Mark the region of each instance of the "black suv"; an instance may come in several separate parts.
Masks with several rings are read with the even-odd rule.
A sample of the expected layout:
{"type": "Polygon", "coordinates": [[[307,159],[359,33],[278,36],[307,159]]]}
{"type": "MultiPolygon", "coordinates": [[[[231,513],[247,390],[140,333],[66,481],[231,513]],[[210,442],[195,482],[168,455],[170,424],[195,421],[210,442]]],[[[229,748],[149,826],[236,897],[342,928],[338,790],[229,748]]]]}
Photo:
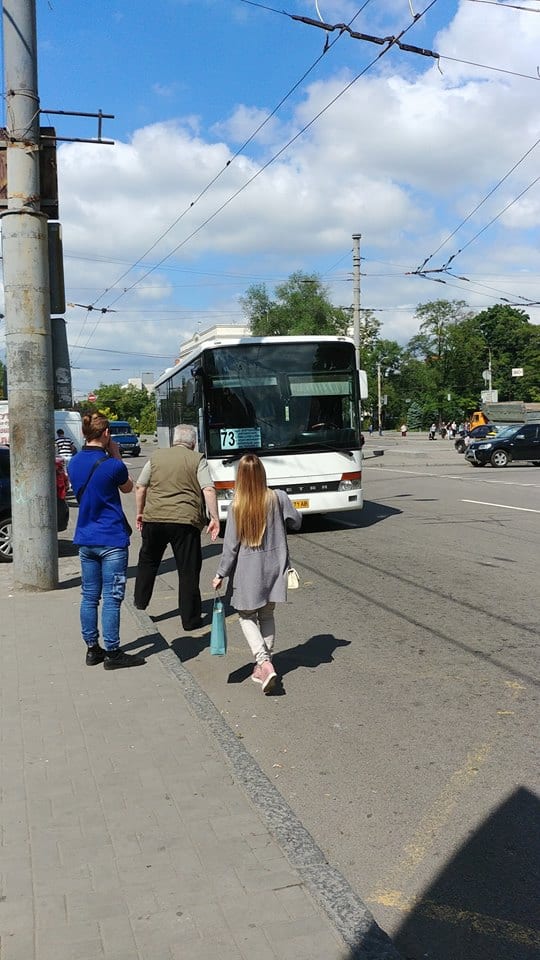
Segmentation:
{"type": "Polygon", "coordinates": [[[529,422],[517,426],[513,425],[503,429],[494,437],[470,443],[465,452],[465,457],[472,465],[477,467],[484,466],[489,463],[495,467],[502,467],[513,461],[532,461],[535,466],[540,466],[540,421],[529,422]]]}
{"type": "MultiPolygon", "coordinates": [[[[11,562],[13,558],[11,504],[10,461],[10,450],[8,445],[0,445],[0,562],[11,562]]],[[[64,500],[57,496],[57,505],[58,529],[60,533],[67,528],[69,518],[69,511],[64,500]]]]}
{"type": "Polygon", "coordinates": [[[502,427],[491,422],[489,423],[480,425],[467,432],[463,430],[454,443],[455,448],[458,453],[463,454],[469,445],[474,441],[497,435],[502,427]]]}

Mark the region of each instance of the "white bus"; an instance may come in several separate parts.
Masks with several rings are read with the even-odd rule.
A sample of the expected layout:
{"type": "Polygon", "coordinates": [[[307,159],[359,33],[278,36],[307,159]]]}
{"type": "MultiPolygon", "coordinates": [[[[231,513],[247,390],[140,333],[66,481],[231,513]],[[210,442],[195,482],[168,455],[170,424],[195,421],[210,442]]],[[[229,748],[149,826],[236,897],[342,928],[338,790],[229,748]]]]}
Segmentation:
{"type": "Polygon", "coordinates": [[[163,374],[155,384],[158,444],[166,447],[171,445],[173,428],[177,423],[190,423],[197,427],[199,450],[205,454],[217,489],[220,521],[225,519],[234,491],[236,461],[246,452],[256,452],[265,465],[269,486],[286,490],[299,512],[311,514],[358,509],[363,507],[360,407],[367,394],[367,377],[357,369],[355,345],[350,338],[338,336],[292,337],[242,337],[201,341],[195,350],[163,374]]]}

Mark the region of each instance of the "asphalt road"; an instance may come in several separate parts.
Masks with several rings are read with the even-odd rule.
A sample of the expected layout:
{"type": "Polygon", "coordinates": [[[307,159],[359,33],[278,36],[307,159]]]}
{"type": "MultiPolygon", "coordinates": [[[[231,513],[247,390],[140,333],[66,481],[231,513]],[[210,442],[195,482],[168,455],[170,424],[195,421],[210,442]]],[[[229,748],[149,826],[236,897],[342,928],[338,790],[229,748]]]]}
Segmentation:
{"type": "MultiPolygon", "coordinates": [[[[183,633],[176,610],[176,580],[172,558],[163,560],[164,576],[147,612],[324,851],[329,861],[344,874],[406,958],[413,960],[529,960],[540,957],[538,897],[540,866],[540,803],[538,797],[538,637],[540,630],[538,567],[540,540],[540,470],[528,465],[474,471],[447,443],[374,437],[367,442],[364,472],[365,507],[362,512],[306,519],[302,532],[290,538],[291,555],[301,577],[301,586],[277,612],[278,635],[276,665],[284,680],[281,694],[265,698],[249,678],[249,655],[233,610],[228,620],[229,649],[226,659],[209,656],[207,629],[189,637],[183,633]],[[376,447],[385,447],[385,457],[372,456],[376,447]]],[[[205,540],[202,585],[206,611],[211,613],[211,583],[221,546],[205,540]]]]}

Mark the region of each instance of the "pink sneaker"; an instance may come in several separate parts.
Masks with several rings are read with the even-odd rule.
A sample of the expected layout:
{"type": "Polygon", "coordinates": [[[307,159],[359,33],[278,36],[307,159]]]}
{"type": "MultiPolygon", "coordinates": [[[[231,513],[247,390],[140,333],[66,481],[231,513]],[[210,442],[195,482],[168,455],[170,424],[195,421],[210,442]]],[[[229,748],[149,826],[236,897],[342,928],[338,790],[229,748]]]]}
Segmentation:
{"type": "Polygon", "coordinates": [[[275,687],[277,676],[272,664],[269,660],[264,662],[260,665],[260,669],[262,681],[262,689],[263,693],[269,693],[275,687]]]}
{"type": "Polygon", "coordinates": [[[261,668],[259,664],[255,664],[251,677],[254,682],[261,684],[263,683],[263,679],[261,673],[261,668]]]}

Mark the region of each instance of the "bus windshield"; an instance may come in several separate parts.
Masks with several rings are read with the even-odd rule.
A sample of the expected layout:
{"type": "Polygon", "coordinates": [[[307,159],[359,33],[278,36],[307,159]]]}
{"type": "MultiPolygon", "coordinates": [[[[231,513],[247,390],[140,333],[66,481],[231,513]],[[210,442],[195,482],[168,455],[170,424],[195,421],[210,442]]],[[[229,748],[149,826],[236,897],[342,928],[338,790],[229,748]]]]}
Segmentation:
{"type": "Polygon", "coordinates": [[[249,450],[271,453],[329,449],[336,450],[358,449],[360,444],[358,383],[356,375],[354,346],[346,341],[305,343],[291,342],[226,345],[204,351],[199,372],[204,384],[207,453],[209,457],[249,450]]]}

